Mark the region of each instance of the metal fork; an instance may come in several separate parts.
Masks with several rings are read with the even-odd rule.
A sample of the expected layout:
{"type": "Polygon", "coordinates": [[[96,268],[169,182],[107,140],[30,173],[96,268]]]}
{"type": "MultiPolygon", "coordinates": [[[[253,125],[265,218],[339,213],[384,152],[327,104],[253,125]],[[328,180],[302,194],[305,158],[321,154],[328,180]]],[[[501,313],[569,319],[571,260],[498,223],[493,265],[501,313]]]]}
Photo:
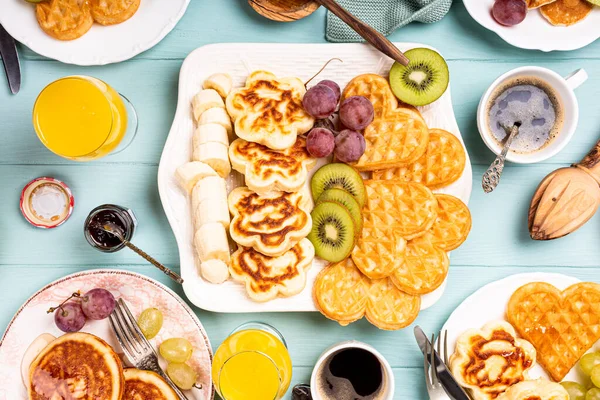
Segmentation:
{"type": "Polygon", "coordinates": [[[135,319],[124,301],[119,299],[115,308],[109,318],[110,324],[120,345],[125,355],[136,368],[143,370],[152,371],[160,375],[173,389],[181,400],[189,400],[182,392],[159,366],[158,357],[154,349],[142,333],[135,319]]]}
{"type": "MultiPolygon", "coordinates": [[[[434,347],[435,339],[435,335],[432,335],[431,345],[426,341],[425,346],[424,369],[427,391],[431,400],[450,400],[450,397],[446,393],[441,383],[438,378],[438,374],[435,361],[435,352],[434,347]]],[[[440,353],[440,339],[438,336],[438,353],[440,353]]],[[[445,350],[447,350],[447,340],[445,340],[445,350]]],[[[447,351],[445,351],[445,356],[447,356],[447,351]]]]}

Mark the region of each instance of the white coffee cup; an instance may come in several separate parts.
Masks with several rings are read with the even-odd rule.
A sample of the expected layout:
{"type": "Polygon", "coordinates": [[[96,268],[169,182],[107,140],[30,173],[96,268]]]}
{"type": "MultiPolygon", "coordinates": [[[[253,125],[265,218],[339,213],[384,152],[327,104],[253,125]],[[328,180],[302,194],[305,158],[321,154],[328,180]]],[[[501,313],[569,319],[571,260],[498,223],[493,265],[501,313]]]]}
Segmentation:
{"type": "Polygon", "coordinates": [[[502,83],[519,77],[534,77],[546,82],[557,94],[561,101],[564,118],[563,125],[559,133],[544,147],[536,151],[529,153],[508,152],[506,159],[511,162],[523,164],[539,162],[554,156],[566,146],[576,131],[579,115],[579,106],[574,90],[587,80],[587,73],[582,69],[577,70],[564,78],[555,72],[545,68],[533,66],[527,66],[514,69],[496,79],[482,97],[478,106],[477,117],[478,129],[483,140],[489,149],[497,155],[501,153],[502,148],[493,136],[488,124],[488,106],[490,98],[502,83]]]}
{"type": "Polygon", "coordinates": [[[357,348],[365,350],[374,355],[378,360],[382,366],[383,380],[385,387],[382,397],[383,400],[393,400],[395,389],[394,375],[391,367],[386,359],[376,349],[369,345],[358,341],[346,341],[333,345],[324,351],[319,358],[313,370],[310,383],[311,393],[313,400],[327,400],[318,393],[317,381],[318,375],[322,368],[324,363],[328,361],[333,355],[345,349],[357,348]]]}

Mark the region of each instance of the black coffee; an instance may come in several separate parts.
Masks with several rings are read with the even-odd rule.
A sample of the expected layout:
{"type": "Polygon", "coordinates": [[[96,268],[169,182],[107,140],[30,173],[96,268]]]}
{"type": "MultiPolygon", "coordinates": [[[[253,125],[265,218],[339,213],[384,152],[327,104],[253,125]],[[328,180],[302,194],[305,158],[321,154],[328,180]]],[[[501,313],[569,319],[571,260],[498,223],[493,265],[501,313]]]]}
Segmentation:
{"type": "Polygon", "coordinates": [[[339,351],[332,356],[322,366],[317,381],[319,394],[325,399],[346,400],[378,400],[382,398],[385,390],[385,384],[383,368],[378,358],[368,351],[357,348],[351,348],[339,351]]]}

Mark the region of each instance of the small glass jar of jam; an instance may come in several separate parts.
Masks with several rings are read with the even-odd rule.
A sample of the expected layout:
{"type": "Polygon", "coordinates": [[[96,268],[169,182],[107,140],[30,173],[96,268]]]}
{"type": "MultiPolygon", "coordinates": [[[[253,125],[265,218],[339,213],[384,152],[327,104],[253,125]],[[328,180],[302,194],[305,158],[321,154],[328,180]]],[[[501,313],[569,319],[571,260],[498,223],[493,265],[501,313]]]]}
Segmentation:
{"type": "Polygon", "coordinates": [[[125,239],[129,242],[132,238],[137,224],[137,220],[132,210],[116,205],[110,204],[106,204],[97,207],[91,211],[84,224],[84,234],[86,239],[91,246],[103,252],[115,252],[125,247],[124,243],[117,237],[108,233],[101,229],[102,224],[109,222],[120,228],[123,233],[125,239]]]}

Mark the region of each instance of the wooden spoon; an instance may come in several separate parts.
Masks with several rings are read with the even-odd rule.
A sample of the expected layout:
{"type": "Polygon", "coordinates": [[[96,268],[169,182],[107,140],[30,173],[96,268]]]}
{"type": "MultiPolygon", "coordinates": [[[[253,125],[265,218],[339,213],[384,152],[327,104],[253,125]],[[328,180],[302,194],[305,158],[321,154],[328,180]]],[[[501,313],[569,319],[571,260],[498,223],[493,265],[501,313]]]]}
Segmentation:
{"type": "Polygon", "coordinates": [[[409,61],[407,57],[383,35],[351,14],[337,3],[335,0],[248,0],[249,4],[260,14],[270,19],[278,21],[291,21],[299,19],[309,15],[317,9],[320,3],[347,24],[374,47],[380,51],[404,66],[408,65],[409,61]]]}

